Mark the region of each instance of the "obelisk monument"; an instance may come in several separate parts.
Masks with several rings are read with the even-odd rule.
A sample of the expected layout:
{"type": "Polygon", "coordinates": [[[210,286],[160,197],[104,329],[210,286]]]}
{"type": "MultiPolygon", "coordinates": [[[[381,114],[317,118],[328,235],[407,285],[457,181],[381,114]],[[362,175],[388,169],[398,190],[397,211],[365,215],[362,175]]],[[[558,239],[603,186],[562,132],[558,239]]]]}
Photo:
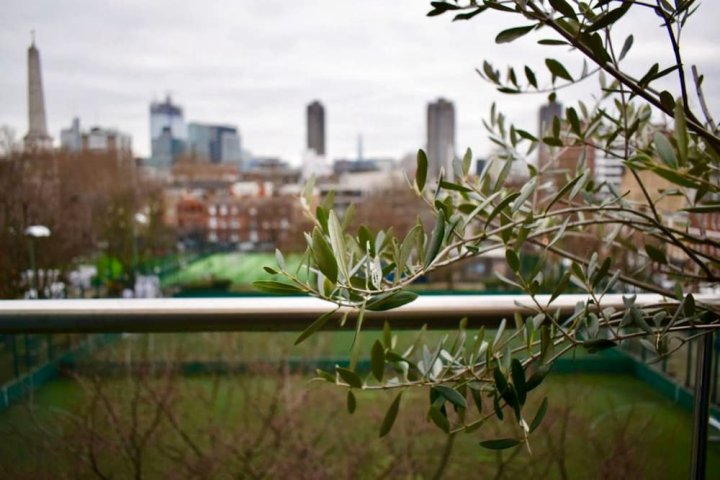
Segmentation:
{"type": "Polygon", "coordinates": [[[40,57],[39,51],[35,44],[34,31],[32,37],[32,43],[28,50],[28,107],[29,129],[24,139],[25,146],[26,150],[48,150],[52,148],[52,138],[48,135],[47,126],[44,97],[41,74],[40,57]]]}

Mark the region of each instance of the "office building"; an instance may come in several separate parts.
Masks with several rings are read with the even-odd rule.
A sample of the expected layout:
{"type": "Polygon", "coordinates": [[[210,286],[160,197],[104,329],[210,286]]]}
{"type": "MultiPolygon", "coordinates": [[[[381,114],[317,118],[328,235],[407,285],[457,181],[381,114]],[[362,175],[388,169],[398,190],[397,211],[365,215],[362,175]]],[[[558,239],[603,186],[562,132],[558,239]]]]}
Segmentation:
{"type": "MultiPolygon", "coordinates": [[[[571,138],[565,138],[565,145],[556,147],[551,150],[548,146],[541,141],[539,145],[537,166],[544,178],[552,180],[555,190],[559,190],[568,181],[573,178],[581,163],[590,170],[594,176],[596,169],[596,150],[593,146],[580,144],[576,146],[571,138]]],[[[563,110],[562,104],[552,101],[540,108],[538,124],[539,138],[547,137],[552,135],[552,126],[555,118],[562,120],[563,110]]]]}
{"type": "Polygon", "coordinates": [[[182,108],[172,103],[170,96],[167,96],[164,102],[152,102],[150,108],[150,121],[151,153],[150,164],[156,167],[169,168],[186,149],[187,133],[187,128],[184,120],[182,108]]]}
{"type": "MultiPolygon", "coordinates": [[[[563,111],[562,104],[554,100],[542,106],[539,111],[538,124],[538,138],[542,139],[544,137],[550,135],[554,118],[562,119],[563,111]]],[[[538,150],[538,167],[542,169],[548,162],[550,160],[548,147],[544,143],[540,142],[538,150]]]]}
{"type": "Polygon", "coordinates": [[[203,124],[194,122],[188,124],[188,132],[187,153],[201,161],[206,161],[214,164],[227,163],[233,163],[237,164],[241,163],[242,156],[241,151],[241,140],[237,128],[233,126],[203,124]]]}
{"type": "Polygon", "coordinates": [[[455,112],[453,103],[441,98],[435,102],[428,104],[427,111],[427,143],[428,169],[428,179],[434,180],[438,178],[441,168],[444,170],[447,179],[452,179],[453,171],[452,163],[455,155],[455,112]]]}
{"type": "Polygon", "coordinates": [[[325,156],[325,113],[323,105],[319,101],[315,101],[307,106],[307,149],[314,151],[316,155],[321,157],[325,156]]]}

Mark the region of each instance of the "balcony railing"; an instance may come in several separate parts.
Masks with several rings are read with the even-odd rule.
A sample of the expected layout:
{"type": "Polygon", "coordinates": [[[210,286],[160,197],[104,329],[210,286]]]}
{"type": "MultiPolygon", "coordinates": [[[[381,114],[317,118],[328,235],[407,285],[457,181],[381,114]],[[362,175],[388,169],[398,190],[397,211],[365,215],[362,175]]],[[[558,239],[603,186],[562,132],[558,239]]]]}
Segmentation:
{"type": "MultiPolygon", "coordinates": [[[[335,307],[332,303],[308,297],[258,297],[254,298],[160,299],[36,300],[13,300],[0,302],[0,334],[25,333],[130,333],[224,331],[301,331],[315,318],[335,307]]],[[[533,304],[529,296],[521,295],[442,295],[438,296],[421,296],[413,302],[397,309],[384,312],[366,312],[363,325],[369,329],[381,329],[386,319],[394,329],[414,329],[426,325],[430,329],[444,329],[455,328],[461,318],[467,317],[469,327],[495,326],[504,318],[510,319],[515,312],[531,313],[533,304]]],[[[563,295],[553,301],[553,309],[559,309],[562,314],[572,314],[578,302],[588,299],[583,295],[563,295]]],[[[636,305],[643,306],[668,303],[668,299],[654,293],[637,296],[636,305]]],[[[605,295],[602,307],[623,308],[623,295],[605,295]]],[[[338,329],[337,323],[328,322],[326,329],[338,329]]],[[[547,302],[550,296],[537,296],[540,303],[547,302]]],[[[699,300],[712,302],[713,298],[698,297],[699,300]]]]}

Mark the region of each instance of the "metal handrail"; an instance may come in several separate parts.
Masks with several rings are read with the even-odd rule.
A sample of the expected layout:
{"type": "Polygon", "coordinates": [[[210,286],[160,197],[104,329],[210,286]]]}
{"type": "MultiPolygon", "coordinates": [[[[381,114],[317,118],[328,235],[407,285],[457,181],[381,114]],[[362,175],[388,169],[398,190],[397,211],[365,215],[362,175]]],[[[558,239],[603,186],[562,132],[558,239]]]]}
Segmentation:
{"type": "MultiPolygon", "coordinates": [[[[148,299],[39,300],[18,300],[0,301],[0,334],[27,333],[90,333],[123,332],[133,333],[223,331],[302,331],[311,321],[336,307],[332,303],[310,297],[250,297],[246,298],[148,299]]],[[[382,312],[367,312],[364,318],[364,327],[371,329],[381,328],[387,320],[394,329],[419,328],[424,325],[431,329],[455,328],[461,318],[468,317],[468,327],[494,326],[503,318],[511,318],[516,311],[525,314],[533,312],[533,300],[527,295],[422,295],[413,302],[394,310],[382,312]]],[[[577,303],[587,300],[586,295],[562,295],[553,301],[552,308],[567,316],[574,311],[577,303]]],[[[639,306],[671,303],[676,301],[656,294],[642,294],[637,296],[635,303],[639,306]]],[[[602,307],[623,308],[623,295],[615,294],[603,297],[602,307]]],[[[717,298],[710,296],[697,296],[698,301],[717,302],[717,298]]],[[[327,322],[325,329],[339,329],[338,322],[327,322]]],[[[549,300],[549,295],[535,297],[544,306],[549,300]]],[[[344,328],[354,328],[349,321],[344,328]]]]}

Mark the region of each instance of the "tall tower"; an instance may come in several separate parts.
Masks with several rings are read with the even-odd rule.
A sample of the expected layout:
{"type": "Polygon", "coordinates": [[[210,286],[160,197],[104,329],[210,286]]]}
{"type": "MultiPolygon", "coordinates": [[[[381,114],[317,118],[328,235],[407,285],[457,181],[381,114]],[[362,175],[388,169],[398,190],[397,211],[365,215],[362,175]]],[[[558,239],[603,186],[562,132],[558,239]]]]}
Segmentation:
{"type": "Polygon", "coordinates": [[[40,57],[39,51],[35,45],[34,33],[33,31],[32,43],[28,50],[28,113],[29,127],[28,132],[24,138],[25,148],[29,150],[48,150],[52,148],[52,138],[48,135],[47,126],[44,97],[41,74],[40,57]]]}
{"type": "MultiPolygon", "coordinates": [[[[555,118],[561,119],[563,114],[563,108],[562,104],[552,99],[549,103],[542,105],[539,111],[538,124],[538,138],[542,139],[544,137],[548,136],[555,118]]],[[[542,142],[540,142],[538,152],[538,167],[542,168],[550,161],[548,147],[542,142]]]]}
{"type": "Polygon", "coordinates": [[[315,101],[307,106],[307,149],[312,150],[319,156],[325,156],[325,113],[323,105],[319,101],[315,101]]]}
{"type": "MultiPolygon", "coordinates": [[[[554,153],[546,144],[541,142],[538,149],[538,157],[537,166],[544,178],[552,180],[554,184],[554,188],[557,192],[568,180],[567,176],[574,177],[580,163],[584,164],[594,176],[595,170],[595,148],[589,145],[574,145],[568,140],[566,146],[554,149],[554,153]]],[[[562,119],[563,113],[562,103],[552,100],[540,108],[539,115],[539,138],[550,136],[555,118],[562,119]]]]}
{"type": "Polygon", "coordinates": [[[427,111],[427,140],[428,170],[429,178],[434,179],[438,177],[441,167],[443,168],[447,179],[451,179],[453,175],[453,161],[455,154],[455,113],[453,103],[441,98],[435,102],[428,104],[427,111]]]}
{"type": "Polygon", "coordinates": [[[154,166],[162,168],[168,168],[176,161],[177,157],[185,152],[187,136],[187,127],[184,120],[182,108],[172,102],[172,100],[168,94],[164,102],[152,102],[150,106],[150,120],[151,156],[150,163],[154,166]]]}

